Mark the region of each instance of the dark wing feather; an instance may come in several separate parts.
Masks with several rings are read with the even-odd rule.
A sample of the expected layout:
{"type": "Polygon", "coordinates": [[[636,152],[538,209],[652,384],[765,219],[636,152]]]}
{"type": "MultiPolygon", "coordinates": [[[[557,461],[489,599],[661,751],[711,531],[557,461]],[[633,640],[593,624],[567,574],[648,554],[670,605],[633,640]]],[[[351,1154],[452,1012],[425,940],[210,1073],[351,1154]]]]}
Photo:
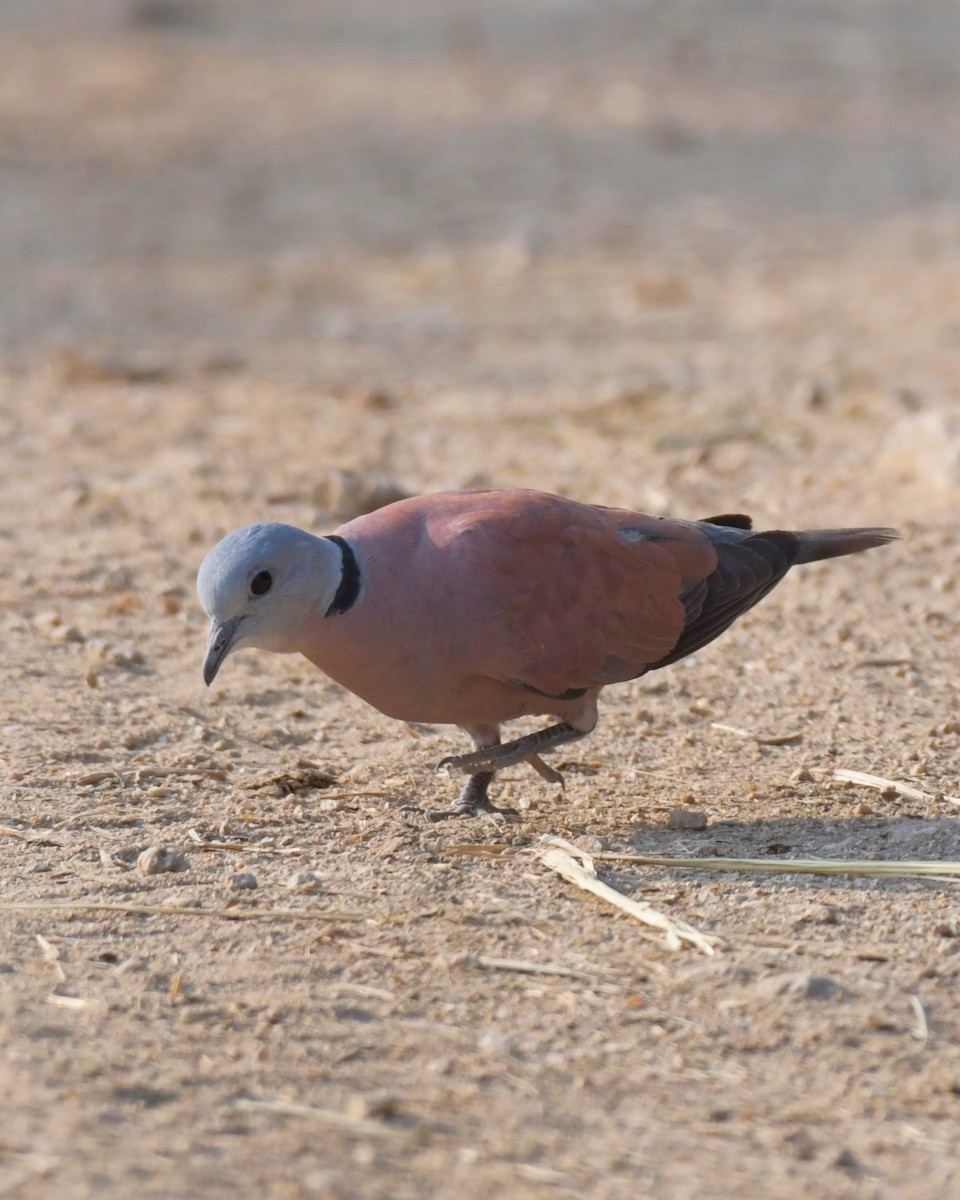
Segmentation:
{"type": "Polygon", "coordinates": [[[716,543],[718,566],[710,576],[689,586],[681,596],[687,615],[686,623],[679,639],[670,653],[650,666],[651,670],[666,666],[700,649],[723,633],[733,622],[772,590],[796,561],[799,549],[797,537],[787,532],[773,532],[748,537],[738,543],[716,543]]]}
{"type": "Polygon", "coordinates": [[[622,510],[593,508],[560,498],[517,493],[485,506],[482,496],[457,531],[451,525],[444,536],[456,535],[453,548],[461,580],[475,579],[487,598],[485,606],[497,611],[496,626],[484,640],[482,672],[551,699],[572,700],[585,690],[638,676],[672,649],[688,618],[681,594],[687,585],[710,574],[718,561],[710,541],[696,524],[648,517],[622,510]]]}
{"type": "Polygon", "coordinates": [[[703,519],[701,523],[720,527],[740,529],[741,530],[752,530],[752,519],[748,515],[742,514],[723,514],[703,519]]]}

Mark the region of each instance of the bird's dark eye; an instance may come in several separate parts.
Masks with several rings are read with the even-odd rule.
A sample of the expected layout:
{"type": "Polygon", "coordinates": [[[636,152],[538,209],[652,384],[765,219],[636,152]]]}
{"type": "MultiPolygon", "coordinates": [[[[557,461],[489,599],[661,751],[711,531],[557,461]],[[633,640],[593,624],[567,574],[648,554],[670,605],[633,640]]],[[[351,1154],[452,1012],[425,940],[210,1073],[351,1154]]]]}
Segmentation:
{"type": "Polygon", "coordinates": [[[255,596],[261,596],[270,591],[273,583],[273,577],[269,571],[263,570],[255,575],[251,581],[250,586],[251,594],[255,596]]]}

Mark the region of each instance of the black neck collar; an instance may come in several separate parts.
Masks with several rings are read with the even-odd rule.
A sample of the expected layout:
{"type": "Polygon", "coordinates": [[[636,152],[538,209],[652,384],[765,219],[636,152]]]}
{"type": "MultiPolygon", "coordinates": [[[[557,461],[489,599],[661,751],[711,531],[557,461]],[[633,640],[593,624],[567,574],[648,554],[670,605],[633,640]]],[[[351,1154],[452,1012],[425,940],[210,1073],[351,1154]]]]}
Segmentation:
{"type": "Polygon", "coordinates": [[[338,535],[329,535],[326,539],[338,546],[341,552],[341,580],[336,593],[324,617],[342,614],[348,611],[358,599],[361,585],[361,571],[355,554],[348,542],[338,535]]]}

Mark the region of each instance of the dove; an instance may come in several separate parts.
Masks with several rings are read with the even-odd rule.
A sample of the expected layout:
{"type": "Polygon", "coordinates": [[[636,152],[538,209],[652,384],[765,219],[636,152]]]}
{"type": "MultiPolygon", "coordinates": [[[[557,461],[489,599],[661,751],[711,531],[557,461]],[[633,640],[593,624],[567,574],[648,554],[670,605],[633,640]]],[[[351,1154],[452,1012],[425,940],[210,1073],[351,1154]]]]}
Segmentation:
{"type": "Polygon", "coordinates": [[[880,547],[899,536],[892,528],[870,528],[753,532],[751,518],[734,513],[696,521],[655,517],[530,490],[449,491],[403,499],[350,521],[324,537],[278,521],[246,525],[226,535],[206,555],[197,574],[198,597],[211,622],[202,678],[210,686],[229,655],[245,647],[303,655],[326,675],[388,716],[404,722],[457,725],[472,739],[473,751],[445,758],[440,766],[468,776],[453,807],[427,814],[434,819],[485,813],[516,814],[493,805],[487,793],[497,770],[526,761],[548,780],[563,780],[540,756],[592,733],[597,723],[601,690],[669,665],[705,647],[778,584],[792,566],[880,547]],[[553,724],[510,741],[500,740],[504,723],[530,716],[553,718],[553,724]]]}

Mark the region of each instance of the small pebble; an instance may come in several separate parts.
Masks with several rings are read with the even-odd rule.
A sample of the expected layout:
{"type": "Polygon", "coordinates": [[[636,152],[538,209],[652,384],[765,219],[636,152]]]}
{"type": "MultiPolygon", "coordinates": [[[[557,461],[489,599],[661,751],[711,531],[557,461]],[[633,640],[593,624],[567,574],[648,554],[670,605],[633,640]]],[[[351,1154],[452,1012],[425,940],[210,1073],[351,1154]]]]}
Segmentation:
{"type": "Polygon", "coordinates": [[[125,567],[120,567],[112,570],[105,576],[102,585],[103,592],[109,594],[121,593],[131,589],[134,581],[133,576],[129,569],[125,567]]]}
{"type": "Polygon", "coordinates": [[[81,644],[85,642],[86,638],[82,631],[76,626],[69,626],[59,625],[50,630],[50,635],[53,640],[81,644]]]}
{"type": "Polygon", "coordinates": [[[329,471],[326,478],[314,487],[310,499],[323,511],[342,520],[350,519],[373,511],[410,495],[394,478],[371,471],[359,471],[336,469],[329,471]]]}
{"type": "Polygon", "coordinates": [[[53,640],[74,642],[81,643],[85,641],[85,635],[75,626],[68,626],[64,624],[60,615],[55,611],[45,611],[36,615],[33,619],[33,625],[37,630],[46,634],[53,640]]]}
{"type": "Polygon", "coordinates": [[[239,872],[230,876],[227,882],[229,887],[234,890],[251,890],[258,888],[258,881],[256,875],[251,872],[239,872]]]}
{"type": "Polygon", "coordinates": [[[667,827],[674,830],[701,831],[707,827],[707,818],[705,813],[683,808],[678,808],[671,811],[667,818],[667,827]]]}
{"type": "Polygon", "coordinates": [[[757,994],[763,999],[782,997],[822,1000],[830,1000],[839,995],[841,990],[837,983],[829,977],[805,972],[792,972],[765,977],[757,983],[755,989],[757,994]]]}
{"type": "Polygon", "coordinates": [[[392,394],[381,388],[374,388],[359,393],[356,399],[357,404],[362,408],[372,411],[387,411],[396,407],[397,401],[392,394]]]}
{"type": "Polygon", "coordinates": [[[492,1030],[488,1030],[479,1036],[477,1043],[477,1047],[482,1053],[500,1055],[512,1055],[515,1050],[514,1042],[507,1036],[492,1030]]]}
{"type": "Polygon", "coordinates": [[[138,856],[137,867],[144,874],[151,875],[163,873],[178,872],[188,869],[189,865],[187,858],[183,851],[173,847],[160,845],[147,848],[138,856]]]}
{"type": "Polygon", "coordinates": [[[119,594],[105,606],[105,611],[108,616],[124,616],[135,612],[142,608],[142,601],[136,592],[124,592],[119,594]]]}
{"type": "Polygon", "coordinates": [[[320,891],[322,886],[320,878],[312,870],[303,870],[295,873],[287,882],[287,887],[291,890],[306,894],[312,894],[320,891]]]}
{"type": "Polygon", "coordinates": [[[380,847],[378,853],[380,858],[390,858],[397,854],[405,845],[404,837],[399,836],[389,837],[380,847]]]}
{"type": "Polygon", "coordinates": [[[119,646],[115,646],[109,652],[109,659],[113,665],[122,668],[131,668],[145,664],[144,655],[138,649],[119,646]]]}
{"type": "Polygon", "coordinates": [[[861,1172],[863,1168],[856,1156],[848,1148],[844,1148],[836,1157],[832,1165],[836,1168],[855,1173],[861,1172]]]}
{"type": "Polygon", "coordinates": [[[377,1092],[366,1096],[355,1095],[348,1100],[346,1106],[346,1111],[349,1116],[359,1119],[389,1118],[398,1116],[401,1110],[399,1099],[396,1095],[388,1092],[377,1092]]]}

